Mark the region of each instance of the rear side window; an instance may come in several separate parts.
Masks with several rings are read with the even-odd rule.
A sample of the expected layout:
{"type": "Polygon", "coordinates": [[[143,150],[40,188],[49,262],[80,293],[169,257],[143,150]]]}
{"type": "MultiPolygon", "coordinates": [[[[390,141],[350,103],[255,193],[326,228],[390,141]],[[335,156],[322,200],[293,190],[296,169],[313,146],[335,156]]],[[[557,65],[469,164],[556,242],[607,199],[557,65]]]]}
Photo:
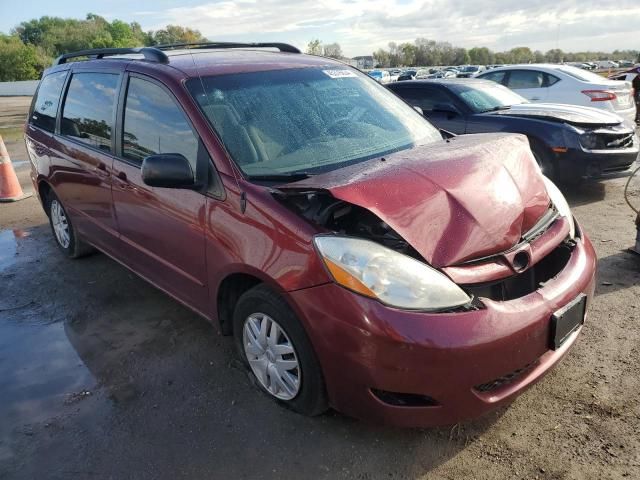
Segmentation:
{"type": "Polygon", "coordinates": [[[544,74],[545,82],[545,86],[548,87],[553,85],[557,83],[557,82],[561,80],[557,77],[553,75],[546,73],[544,74]]]}
{"type": "Polygon", "coordinates": [[[497,83],[503,83],[505,76],[507,72],[505,71],[499,71],[495,72],[492,72],[478,76],[482,79],[485,80],[489,80],[493,81],[497,83]]]}
{"type": "Polygon", "coordinates": [[[545,80],[543,72],[528,70],[511,70],[508,82],[508,87],[514,89],[522,89],[541,88],[544,86],[545,80]]]}
{"type": "Polygon", "coordinates": [[[67,73],[68,72],[64,71],[50,74],[44,77],[41,82],[38,89],[29,123],[49,132],[54,132],[55,128],[56,116],[62,90],[67,73]]]}
{"type": "Polygon", "coordinates": [[[192,130],[185,115],[172,98],[164,89],[153,83],[138,78],[132,77],[129,82],[124,115],[122,155],[127,159],[141,165],[144,158],[150,155],[161,153],[176,153],[181,154],[188,159],[195,172],[198,148],[198,139],[192,130]]]}
{"type": "Polygon", "coordinates": [[[118,74],[100,73],[75,73],[71,79],[64,104],[61,125],[61,134],[107,152],[111,152],[112,124],[119,78],[118,74]]]}

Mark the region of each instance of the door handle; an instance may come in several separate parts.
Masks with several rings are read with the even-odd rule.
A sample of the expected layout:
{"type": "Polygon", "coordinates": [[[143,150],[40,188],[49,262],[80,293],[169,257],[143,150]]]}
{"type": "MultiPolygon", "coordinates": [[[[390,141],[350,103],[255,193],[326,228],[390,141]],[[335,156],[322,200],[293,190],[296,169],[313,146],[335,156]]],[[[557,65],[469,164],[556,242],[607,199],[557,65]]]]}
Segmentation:
{"type": "Polygon", "coordinates": [[[111,174],[107,171],[107,167],[105,163],[101,162],[100,162],[95,166],[95,171],[98,176],[105,177],[109,176],[111,174]]]}
{"type": "Polygon", "coordinates": [[[121,171],[117,173],[117,177],[118,179],[123,181],[127,181],[127,176],[125,172],[123,171],[121,171]]]}

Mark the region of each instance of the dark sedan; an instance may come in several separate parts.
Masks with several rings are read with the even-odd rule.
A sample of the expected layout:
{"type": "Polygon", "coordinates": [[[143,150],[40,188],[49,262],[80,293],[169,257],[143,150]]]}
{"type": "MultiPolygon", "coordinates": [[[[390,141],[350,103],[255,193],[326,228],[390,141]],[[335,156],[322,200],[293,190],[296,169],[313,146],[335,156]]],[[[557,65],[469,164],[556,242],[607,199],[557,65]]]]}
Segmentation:
{"type": "Polygon", "coordinates": [[[574,181],[584,177],[598,177],[608,174],[627,170],[638,156],[639,146],[638,138],[633,129],[626,127],[617,115],[593,108],[556,104],[531,104],[524,98],[505,87],[489,81],[474,79],[439,80],[414,81],[409,84],[394,84],[389,87],[411,105],[420,107],[427,119],[441,129],[457,134],[496,132],[520,133],[527,136],[536,159],[546,175],[563,181],[574,181]]]}
{"type": "Polygon", "coordinates": [[[414,80],[416,76],[417,72],[417,70],[407,70],[405,71],[400,73],[398,77],[397,81],[401,81],[414,80]]]}

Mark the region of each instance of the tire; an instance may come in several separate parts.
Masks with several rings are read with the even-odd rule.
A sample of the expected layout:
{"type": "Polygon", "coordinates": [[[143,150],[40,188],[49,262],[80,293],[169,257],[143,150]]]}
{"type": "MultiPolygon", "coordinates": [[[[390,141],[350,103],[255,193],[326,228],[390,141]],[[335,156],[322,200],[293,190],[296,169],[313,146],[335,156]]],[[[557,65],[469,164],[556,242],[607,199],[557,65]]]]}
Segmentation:
{"type": "Polygon", "coordinates": [[[551,179],[555,179],[556,171],[553,160],[549,154],[543,146],[538,142],[530,139],[530,144],[532,153],[542,172],[545,176],[551,179]]]}
{"type": "Polygon", "coordinates": [[[54,239],[57,245],[66,256],[73,259],[88,255],[94,251],[93,247],[80,240],[74,227],[63,205],[53,191],[50,191],[46,199],[46,210],[54,239]]]}
{"type": "Polygon", "coordinates": [[[239,299],[234,310],[233,325],[234,338],[238,354],[263,392],[275,400],[294,411],[309,416],[319,415],[328,409],[327,395],[320,365],[310,341],[304,329],[294,313],[284,299],[264,285],[259,285],[247,291],[239,299]],[[261,346],[260,334],[264,323],[265,328],[261,346]],[[276,327],[272,330],[274,323],[276,327]]]}

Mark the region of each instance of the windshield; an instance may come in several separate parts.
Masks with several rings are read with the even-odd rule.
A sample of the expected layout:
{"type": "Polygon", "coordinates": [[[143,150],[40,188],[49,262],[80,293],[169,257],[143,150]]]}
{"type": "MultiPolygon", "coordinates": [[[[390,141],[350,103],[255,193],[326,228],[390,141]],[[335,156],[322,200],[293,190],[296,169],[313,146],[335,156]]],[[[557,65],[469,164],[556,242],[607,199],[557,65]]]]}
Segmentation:
{"type": "Polygon", "coordinates": [[[604,79],[603,77],[595,73],[583,70],[576,67],[568,66],[562,66],[557,68],[558,70],[572,77],[585,82],[596,83],[602,83],[604,79]]]}
{"type": "Polygon", "coordinates": [[[528,101],[523,97],[503,86],[494,83],[492,84],[451,84],[449,87],[464,103],[476,113],[481,113],[510,107],[512,105],[527,103],[528,101]]]}
{"type": "Polygon", "coordinates": [[[463,72],[475,72],[479,70],[479,67],[477,66],[466,66],[468,67],[464,67],[463,72]]]}
{"type": "Polygon", "coordinates": [[[239,168],[248,176],[264,177],[326,172],[353,163],[441,140],[439,132],[418,113],[382,86],[350,68],[325,67],[281,70],[216,76],[190,80],[187,85],[239,168]]]}

